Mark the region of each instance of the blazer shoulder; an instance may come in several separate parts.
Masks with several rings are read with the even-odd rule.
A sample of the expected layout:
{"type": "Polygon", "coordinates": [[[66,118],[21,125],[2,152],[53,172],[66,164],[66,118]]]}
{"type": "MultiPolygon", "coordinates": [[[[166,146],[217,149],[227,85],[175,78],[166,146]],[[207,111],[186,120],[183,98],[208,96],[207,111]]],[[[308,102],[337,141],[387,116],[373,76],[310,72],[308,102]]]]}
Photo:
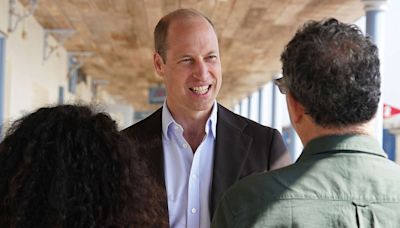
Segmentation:
{"type": "Polygon", "coordinates": [[[258,133],[265,134],[265,133],[273,135],[277,132],[279,133],[276,129],[263,125],[260,124],[250,119],[237,114],[224,107],[221,105],[219,105],[219,117],[218,121],[222,120],[221,121],[237,127],[246,132],[250,131],[256,131],[256,133],[258,133]]]}
{"type": "Polygon", "coordinates": [[[121,131],[122,133],[130,138],[138,139],[139,138],[143,138],[147,137],[151,135],[158,134],[161,136],[162,126],[162,107],[161,107],[149,116],[142,120],[125,129],[121,131]]]}

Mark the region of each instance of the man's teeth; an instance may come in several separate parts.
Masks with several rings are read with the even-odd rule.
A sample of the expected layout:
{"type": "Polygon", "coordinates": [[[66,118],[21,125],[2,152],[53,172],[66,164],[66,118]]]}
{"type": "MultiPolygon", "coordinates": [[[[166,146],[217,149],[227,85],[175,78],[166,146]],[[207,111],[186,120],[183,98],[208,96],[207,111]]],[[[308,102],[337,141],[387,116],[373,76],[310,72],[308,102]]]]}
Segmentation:
{"type": "Polygon", "coordinates": [[[208,90],[209,86],[203,86],[199,87],[192,87],[191,90],[196,93],[199,94],[205,94],[208,90]]]}

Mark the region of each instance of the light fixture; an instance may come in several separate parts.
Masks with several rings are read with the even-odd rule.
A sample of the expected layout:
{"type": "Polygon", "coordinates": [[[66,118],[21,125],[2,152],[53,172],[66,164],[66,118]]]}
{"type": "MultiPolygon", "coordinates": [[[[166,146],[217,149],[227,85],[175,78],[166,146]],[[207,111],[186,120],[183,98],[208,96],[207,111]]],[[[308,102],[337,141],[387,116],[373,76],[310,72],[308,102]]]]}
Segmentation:
{"type": "Polygon", "coordinates": [[[9,0],[9,23],[8,32],[11,33],[15,31],[20,21],[21,22],[22,21],[33,14],[36,8],[38,0],[30,0],[28,4],[27,11],[23,13],[18,12],[17,7],[17,0],[9,0]]]}
{"type": "Polygon", "coordinates": [[[63,45],[67,38],[71,37],[75,32],[75,30],[71,29],[45,29],[44,32],[44,37],[43,56],[43,61],[45,61],[49,59],[52,54],[55,50],[63,45]],[[49,36],[51,35],[57,37],[57,45],[50,45],[49,40],[49,36]]]}

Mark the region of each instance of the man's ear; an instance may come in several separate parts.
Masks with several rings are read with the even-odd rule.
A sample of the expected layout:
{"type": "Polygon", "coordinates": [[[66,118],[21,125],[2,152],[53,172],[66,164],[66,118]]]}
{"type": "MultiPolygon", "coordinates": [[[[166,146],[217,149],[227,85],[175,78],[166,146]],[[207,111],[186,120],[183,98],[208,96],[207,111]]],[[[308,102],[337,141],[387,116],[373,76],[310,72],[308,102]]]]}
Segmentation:
{"type": "Polygon", "coordinates": [[[286,95],[286,99],[287,101],[288,107],[291,117],[292,122],[298,124],[301,122],[305,115],[305,109],[303,105],[298,101],[295,99],[289,91],[286,95]]]}
{"type": "Polygon", "coordinates": [[[154,53],[153,56],[153,62],[155,69],[156,70],[158,75],[160,76],[164,76],[164,67],[163,69],[164,62],[162,58],[159,53],[154,53]]]}

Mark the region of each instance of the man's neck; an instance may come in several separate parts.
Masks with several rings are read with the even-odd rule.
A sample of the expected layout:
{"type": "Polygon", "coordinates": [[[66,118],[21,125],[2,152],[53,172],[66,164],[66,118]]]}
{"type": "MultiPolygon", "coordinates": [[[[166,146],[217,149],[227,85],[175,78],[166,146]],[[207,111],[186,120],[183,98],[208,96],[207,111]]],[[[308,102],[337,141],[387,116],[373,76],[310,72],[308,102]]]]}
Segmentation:
{"type": "Polygon", "coordinates": [[[301,134],[299,131],[299,135],[304,146],[313,139],[325,136],[334,135],[358,134],[367,135],[373,135],[370,122],[367,123],[354,125],[343,127],[332,127],[330,128],[322,127],[318,125],[314,124],[313,126],[308,126],[301,134]]]}
{"type": "Polygon", "coordinates": [[[210,109],[202,111],[182,110],[178,110],[173,107],[171,107],[167,104],[168,109],[176,122],[181,125],[184,130],[183,135],[185,139],[190,145],[194,153],[202,141],[204,137],[205,133],[205,125],[207,121],[211,114],[212,109],[212,105],[210,109]]]}

